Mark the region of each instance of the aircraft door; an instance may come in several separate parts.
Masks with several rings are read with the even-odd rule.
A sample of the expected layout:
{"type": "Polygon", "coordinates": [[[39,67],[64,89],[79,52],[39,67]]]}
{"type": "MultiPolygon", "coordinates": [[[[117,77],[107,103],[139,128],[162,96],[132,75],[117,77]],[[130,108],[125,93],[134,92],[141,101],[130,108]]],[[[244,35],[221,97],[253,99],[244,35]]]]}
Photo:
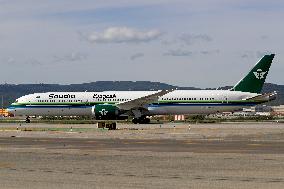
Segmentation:
{"type": "Polygon", "coordinates": [[[229,102],[228,97],[229,96],[224,96],[222,100],[222,103],[228,103],[229,102]]]}

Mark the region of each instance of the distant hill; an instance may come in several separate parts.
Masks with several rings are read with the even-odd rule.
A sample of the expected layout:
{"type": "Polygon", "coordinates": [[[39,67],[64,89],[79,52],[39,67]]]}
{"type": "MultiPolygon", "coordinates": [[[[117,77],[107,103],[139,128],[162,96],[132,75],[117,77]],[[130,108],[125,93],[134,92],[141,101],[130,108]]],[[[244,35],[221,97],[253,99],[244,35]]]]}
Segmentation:
{"type": "MultiPolygon", "coordinates": [[[[144,90],[148,91],[149,90],[170,89],[174,88],[188,90],[198,90],[201,88],[189,87],[180,87],[163,83],[158,82],[142,81],[135,81],[137,82],[129,81],[99,81],[95,82],[78,84],[63,85],[57,84],[17,84],[19,85],[11,84],[4,84],[0,85],[0,96],[3,96],[4,100],[4,107],[6,107],[10,104],[15,101],[15,99],[24,95],[33,93],[42,92],[54,92],[65,91],[69,92],[74,91],[74,92],[83,91],[106,91],[110,90],[119,91],[135,91],[144,90]]],[[[269,83],[265,83],[263,90],[264,93],[267,92],[277,91],[279,96],[278,100],[274,101],[273,104],[284,104],[284,85],[278,85],[269,83]]],[[[221,89],[232,88],[228,86],[221,89]]]]}

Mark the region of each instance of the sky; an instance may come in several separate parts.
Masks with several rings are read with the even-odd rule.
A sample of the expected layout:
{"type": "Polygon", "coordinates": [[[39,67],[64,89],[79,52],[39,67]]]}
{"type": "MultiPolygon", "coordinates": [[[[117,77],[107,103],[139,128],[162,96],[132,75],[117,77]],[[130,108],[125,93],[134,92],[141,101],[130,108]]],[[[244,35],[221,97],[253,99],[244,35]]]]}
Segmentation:
{"type": "Polygon", "coordinates": [[[284,84],[283,72],[284,68],[284,27],[283,23],[284,13],[284,1],[278,0],[177,0],[56,0],[0,0],[0,83],[20,84],[25,83],[54,83],[65,84],[101,81],[157,81],[180,86],[209,87],[218,87],[236,84],[264,54],[276,53],[276,55],[266,82],[284,84]]]}

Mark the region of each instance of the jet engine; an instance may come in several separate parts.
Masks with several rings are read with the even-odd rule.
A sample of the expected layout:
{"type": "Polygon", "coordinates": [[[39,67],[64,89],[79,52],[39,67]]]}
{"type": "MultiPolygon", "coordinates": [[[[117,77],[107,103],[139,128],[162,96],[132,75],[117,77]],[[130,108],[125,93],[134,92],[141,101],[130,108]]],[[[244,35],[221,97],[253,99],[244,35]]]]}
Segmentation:
{"type": "Polygon", "coordinates": [[[96,119],[103,120],[116,120],[119,116],[119,110],[115,105],[107,104],[98,104],[97,106],[96,104],[94,108],[93,106],[92,112],[94,112],[96,119]]]}

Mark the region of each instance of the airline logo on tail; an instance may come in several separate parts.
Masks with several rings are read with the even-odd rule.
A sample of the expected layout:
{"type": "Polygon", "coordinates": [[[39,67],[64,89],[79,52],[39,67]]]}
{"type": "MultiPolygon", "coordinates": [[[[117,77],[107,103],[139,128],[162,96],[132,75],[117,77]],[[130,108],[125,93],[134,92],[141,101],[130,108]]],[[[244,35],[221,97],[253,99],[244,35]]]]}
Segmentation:
{"type": "Polygon", "coordinates": [[[260,79],[264,79],[264,75],[268,72],[266,71],[263,72],[262,69],[257,69],[257,71],[255,72],[253,72],[256,78],[260,80],[260,79]]]}

